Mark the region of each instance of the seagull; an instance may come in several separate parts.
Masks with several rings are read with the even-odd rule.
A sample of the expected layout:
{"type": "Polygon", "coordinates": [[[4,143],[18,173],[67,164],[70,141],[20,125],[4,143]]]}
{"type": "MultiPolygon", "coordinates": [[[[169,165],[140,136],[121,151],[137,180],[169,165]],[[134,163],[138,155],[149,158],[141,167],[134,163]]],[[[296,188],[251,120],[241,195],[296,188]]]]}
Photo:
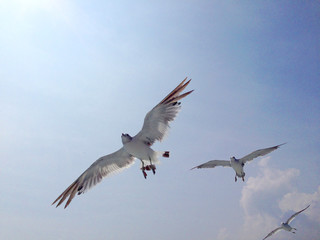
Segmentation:
{"type": "Polygon", "coordinates": [[[140,132],[133,137],[128,134],[122,134],[121,137],[123,146],[117,151],[108,155],[101,157],[97,160],[72,183],[52,204],[53,205],[57,202],[56,208],[68,198],[64,208],[68,206],[77,193],[79,195],[83,193],[100,182],[105,177],[129,167],[133,164],[136,158],[140,160],[142,165],[141,168],[144,178],[148,177],[146,171],[152,170],[154,175],[156,170],[155,164],[159,163],[158,156],[169,158],[169,151],[160,152],[158,151],[154,151],[151,147],[156,140],[161,141],[167,135],[169,128],[169,123],[175,119],[181,107],[178,101],[190,94],[193,90],[181,94],[190,82],[191,78],[186,82],[187,78],[186,78],[172,91],[158,104],[145,115],[143,126],[140,132]]]}
{"type": "Polygon", "coordinates": [[[277,149],[282,145],[286,143],[281,144],[271,147],[257,150],[239,159],[235,158],[234,156],[230,158],[230,161],[226,160],[212,160],[198,166],[192,168],[191,170],[197,168],[213,168],[217,166],[230,167],[232,167],[236,173],[235,178],[235,182],[237,181],[237,177],[241,177],[244,182],[244,179],[245,173],[243,169],[243,168],[246,162],[254,159],[260,156],[263,156],[277,149]]]}
{"type": "Polygon", "coordinates": [[[275,233],[276,233],[283,229],[284,230],[291,232],[295,234],[296,233],[292,230],[298,230],[295,228],[293,228],[289,225],[294,218],[299,214],[308,208],[311,205],[308,205],[308,206],[300,211],[299,211],[294,214],[284,223],[282,222],[280,226],[280,227],[277,228],[270,232],[263,240],[264,240],[269,237],[275,233]]]}

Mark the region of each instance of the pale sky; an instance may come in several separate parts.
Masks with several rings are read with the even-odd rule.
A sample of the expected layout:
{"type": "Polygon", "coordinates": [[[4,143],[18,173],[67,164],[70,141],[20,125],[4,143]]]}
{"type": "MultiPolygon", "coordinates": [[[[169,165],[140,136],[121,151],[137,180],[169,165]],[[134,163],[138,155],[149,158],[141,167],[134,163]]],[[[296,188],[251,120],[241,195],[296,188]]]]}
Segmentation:
{"type": "Polygon", "coordinates": [[[320,1],[101,1],[1,0],[0,5],[0,94],[1,124],[0,135],[0,179],[2,191],[0,202],[0,239],[50,240],[79,239],[111,239],[156,240],[183,239],[248,240],[261,239],[295,212],[310,204],[310,208],[298,216],[291,225],[298,229],[296,234],[282,231],[268,239],[317,239],[320,234],[320,40],[320,1]],[[75,197],[67,209],[50,206],[60,193],[99,157],[116,151],[122,146],[121,133],[136,134],[141,128],[145,114],[187,76],[193,79],[186,90],[196,90],[182,101],[182,110],[171,126],[170,133],[164,141],[153,146],[155,150],[170,150],[170,159],[161,159],[156,175],[149,174],[147,181],[143,178],[138,160],[132,167],[106,179],[83,195],[75,197]],[[234,170],[226,168],[188,170],[195,166],[213,159],[229,159],[232,155],[240,158],[255,150],[284,143],[288,143],[264,158],[257,158],[245,166],[246,182],[234,182],[234,170]]]}

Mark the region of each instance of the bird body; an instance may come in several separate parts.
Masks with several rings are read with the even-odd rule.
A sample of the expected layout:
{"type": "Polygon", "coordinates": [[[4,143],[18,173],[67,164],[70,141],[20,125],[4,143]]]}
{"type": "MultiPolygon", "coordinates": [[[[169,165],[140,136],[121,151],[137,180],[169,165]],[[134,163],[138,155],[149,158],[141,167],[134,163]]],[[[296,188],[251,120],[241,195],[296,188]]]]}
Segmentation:
{"type": "Polygon", "coordinates": [[[159,161],[157,152],[152,149],[148,144],[140,140],[139,138],[133,137],[132,140],[123,144],[123,148],[124,148],[126,152],[138,159],[139,159],[144,162],[149,161],[150,161],[153,163],[158,163],[159,161]]]}
{"type": "Polygon", "coordinates": [[[295,230],[297,229],[291,227],[289,224],[285,223],[281,223],[281,227],[282,229],[290,232],[290,231],[295,230]]]}
{"type": "Polygon", "coordinates": [[[244,178],[245,174],[243,169],[244,165],[240,160],[235,158],[236,157],[231,157],[230,160],[230,164],[231,166],[234,170],[236,172],[236,176],[239,177],[244,178]]]}

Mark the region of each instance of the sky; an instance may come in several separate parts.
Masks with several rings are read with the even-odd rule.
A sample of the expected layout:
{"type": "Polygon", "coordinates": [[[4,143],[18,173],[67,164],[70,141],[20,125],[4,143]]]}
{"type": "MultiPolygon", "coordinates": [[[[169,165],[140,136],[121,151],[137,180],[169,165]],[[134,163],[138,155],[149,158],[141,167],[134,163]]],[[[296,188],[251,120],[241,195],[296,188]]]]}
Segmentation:
{"type": "Polygon", "coordinates": [[[0,239],[60,239],[185,239],[246,240],[261,239],[295,212],[311,204],[310,208],[295,218],[291,225],[298,229],[296,234],[282,231],[268,239],[317,239],[320,234],[320,50],[320,5],[319,1],[121,1],[1,0],[0,5],[0,178],[2,193],[0,199],[0,239]],[[119,174],[111,176],[81,196],[76,196],[67,209],[56,208],[50,204],[88,167],[99,157],[113,152],[122,147],[121,133],[136,134],[141,128],[145,114],[150,110],[186,77],[193,79],[186,90],[195,90],[183,100],[181,112],[172,124],[167,139],[152,146],[154,150],[170,150],[170,159],[162,158],[155,175],[149,174],[146,180],[142,176],[139,161],[119,174]],[[276,145],[287,143],[265,157],[255,159],[245,166],[246,180],[234,182],[234,171],[227,168],[189,170],[193,167],[213,159],[229,159],[232,155],[240,158],[255,150],[276,145]]]}

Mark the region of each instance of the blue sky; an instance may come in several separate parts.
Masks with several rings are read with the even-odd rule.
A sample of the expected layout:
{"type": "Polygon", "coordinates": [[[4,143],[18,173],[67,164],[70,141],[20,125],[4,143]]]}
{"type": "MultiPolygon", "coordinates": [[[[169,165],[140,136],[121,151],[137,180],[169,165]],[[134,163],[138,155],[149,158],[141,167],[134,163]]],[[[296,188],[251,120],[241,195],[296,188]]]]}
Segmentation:
{"type": "Polygon", "coordinates": [[[0,239],[211,239],[223,240],[240,239],[261,239],[294,212],[311,203],[311,207],[291,223],[298,230],[296,235],[283,231],[269,239],[316,239],[320,234],[320,123],[320,45],[320,7],[318,1],[145,1],[97,1],[5,0],[0,2],[0,98],[1,120],[0,157],[0,178],[2,189],[0,201],[0,239]],[[144,179],[137,163],[120,174],[108,178],[82,196],[76,197],[67,209],[51,207],[52,201],[95,160],[122,147],[120,133],[135,134],[141,129],[145,114],[187,76],[193,79],[187,88],[196,90],[182,101],[182,111],[172,124],[169,136],[163,142],[154,144],[155,150],[170,150],[171,157],[162,161],[155,176],[144,179]],[[288,143],[264,158],[257,159],[246,165],[246,181],[234,183],[234,172],[230,169],[222,168],[189,171],[190,168],[212,159],[228,159],[232,156],[241,157],[256,149],[273,146],[284,142],[288,143]]]}

